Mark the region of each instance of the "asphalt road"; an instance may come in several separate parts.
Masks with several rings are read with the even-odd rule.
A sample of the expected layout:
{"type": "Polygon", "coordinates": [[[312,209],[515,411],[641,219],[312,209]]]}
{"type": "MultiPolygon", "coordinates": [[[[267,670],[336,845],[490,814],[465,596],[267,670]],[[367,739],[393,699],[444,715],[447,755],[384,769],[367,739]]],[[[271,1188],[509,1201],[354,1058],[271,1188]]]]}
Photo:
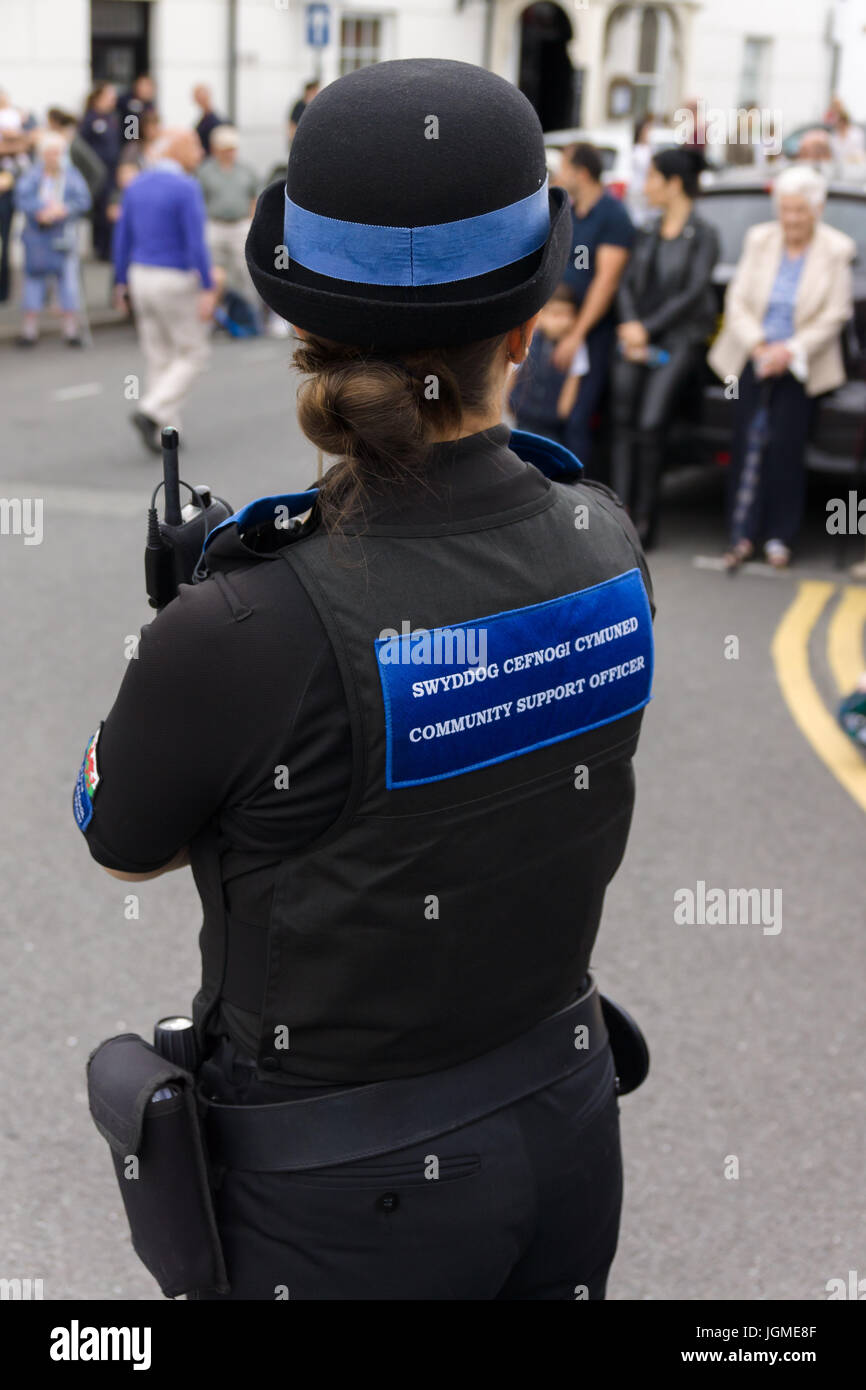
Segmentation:
{"type": "MultiPolygon", "coordinates": [[[[821,523],[823,492],[812,496],[813,517],[798,567],[781,577],[755,567],[732,580],[698,560],[722,549],[718,476],[680,477],[669,492],[660,549],[651,557],[657,603],[657,679],[637,761],[637,808],[626,860],[609,894],[594,962],[601,986],[637,1015],[650,1041],[654,1061],[648,1084],[621,1103],[627,1186],[620,1247],[608,1290],[612,1299],[823,1299],[828,1279],[866,1272],[863,935],[862,855],[865,801],[838,774],[843,749],[811,746],[779,684],[801,649],[815,697],[830,711],[836,696],[829,629],[846,584],[821,523]],[[675,894],[702,881],[710,888],[779,890],[782,930],[746,925],[680,925],[674,920],[675,894]],[[773,661],[772,638],[807,580],[828,583],[826,608],[773,661]]],[[[139,885],[121,884],[91,864],[70,813],[71,789],[86,741],[109,707],[125,666],[124,643],[149,617],[143,592],[144,507],[160,471],[127,425],[126,379],[142,369],[134,337],[126,328],[103,330],[91,352],[73,353],[48,340],[32,355],[2,349],[0,496],[44,498],[44,537],[39,546],[2,534],[2,757],[5,774],[0,961],[0,1050],[5,1078],[1,1131],[2,1277],[43,1278],[45,1299],[152,1299],[159,1293],[129,1247],[108,1154],[86,1111],[83,1065],[93,1045],[117,1030],[149,1031],[156,1016],[187,1009],[197,986],[198,902],[187,872],[139,885]],[[139,920],[128,917],[129,892],[140,898],[139,920]]],[[[296,428],[287,341],[221,343],[187,410],[182,473],[192,482],[206,481],[237,505],[257,494],[303,487],[315,476],[315,453],[296,428]]],[[[863,658],[862,631],[845,629],[849,668],[863,658]]],[[[793,668],[789,699],[801,700],[804,672],[793,668]]]]}

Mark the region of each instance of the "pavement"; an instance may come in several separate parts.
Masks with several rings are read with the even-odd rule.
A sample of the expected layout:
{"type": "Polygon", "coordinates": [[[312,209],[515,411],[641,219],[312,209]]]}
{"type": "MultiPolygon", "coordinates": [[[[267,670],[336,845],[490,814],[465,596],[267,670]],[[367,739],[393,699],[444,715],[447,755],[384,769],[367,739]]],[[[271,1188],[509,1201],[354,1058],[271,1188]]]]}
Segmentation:
{"type": "MultiPolygon", "coordinates": [[[[723,546],[720,473],[686,472],[669,482],[659,548],[651,557],[656,599],[657,676],[636,762],[637,804],[626,860],[610,889],[593,962],[601,987],[637,1016],[651,1045],[653,1070],[643,1088],[620,1101],[627,1183],[620,1246],[608,1288],[612,1299],[823,1299],[828,1280],[865,1270],[864,1153],[863,846],[866,762],[829,738],[840,681],[865,662],[863,593],[837,565],[840,542],[823,529],[825,498],[846,485],[822,478],[810,491],[810,520],[794,568],[782,575],[751,565],[733,579],[712,567],[723,546]],[[700,883],[723,890],[756,888],[781,893],[781,917],[743,925],[678,924],[674,904],[700,883]]],[[[0,1127],[4,1238],[1,1277],[43,1278],[45,1299],[155,1299],[160,1293],[131,1250],[108,1153],[87,1112],[83,1071],[89,1050],[113,1032],[150,1030],[155,1017],[187,1010],[197,986],[199,905],[187,871],[133,886],[110,878],[91,863],[70,813],[71,791],[85,743],[110,706],[124,671],[126,640],[150,619],[143,588],[144,508],[161,471],[129,427],[129,383],[143,368],[133,333],[128,326],[96,336],[92,349],[74,354],[48,338],[28,355],[0,345],[5,404],[0,419],[0,497],[44,499],[43,543],[0,534],[3,603],[0,748],[7,779],[0,945],[0,1045],[7,1095],[0,1127]]],[[[296,427],[289,341],[217,342],[211,371],[195,386],[184,422],[182,472],[239,504],[255,495],[304,487],[315,475],[315,452],[296,427]]],[[[846,563],[862,557],[862,539],[847,548],[846,563]]]]}

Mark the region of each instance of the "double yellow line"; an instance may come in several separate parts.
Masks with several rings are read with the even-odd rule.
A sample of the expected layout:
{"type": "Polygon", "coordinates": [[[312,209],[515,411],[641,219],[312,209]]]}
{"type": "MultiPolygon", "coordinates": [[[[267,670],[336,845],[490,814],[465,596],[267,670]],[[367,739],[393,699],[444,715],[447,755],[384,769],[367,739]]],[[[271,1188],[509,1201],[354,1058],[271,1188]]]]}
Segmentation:
{"type": "MultiPolygon", "coordinates": [[[[863,811],[866,812],[866,760],[838,726],[834,712],[828,710],[812,678],[809,662],[809,641],[814,628],[837,589],[836,584],[820,581],[804,581],[776,630],[771,649],[778,682],[791,715],[814,750],[863,811]]],[[[866,665],[863,643],[864,626],[866,622],[866,587],[845,586],[831,616],[827,636],[827,657],[840,697],[851,692],[866,665]]]]}

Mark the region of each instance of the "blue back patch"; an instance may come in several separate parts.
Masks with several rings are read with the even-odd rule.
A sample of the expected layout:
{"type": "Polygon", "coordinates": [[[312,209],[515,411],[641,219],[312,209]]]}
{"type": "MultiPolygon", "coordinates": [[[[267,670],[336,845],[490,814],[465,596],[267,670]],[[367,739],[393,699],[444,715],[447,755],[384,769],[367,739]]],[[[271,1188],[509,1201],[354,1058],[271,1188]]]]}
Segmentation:
{"type": "Polygon", "coordinates": [[[597,585],[556,599],[450,627],[383,636],[375,642],[386,717],[386,786],[400,788],[448,778],[509,759],[612,722],[644,707],[651,697],[653,642],[650,606],[640,571],[636,568],[597,585]]]}

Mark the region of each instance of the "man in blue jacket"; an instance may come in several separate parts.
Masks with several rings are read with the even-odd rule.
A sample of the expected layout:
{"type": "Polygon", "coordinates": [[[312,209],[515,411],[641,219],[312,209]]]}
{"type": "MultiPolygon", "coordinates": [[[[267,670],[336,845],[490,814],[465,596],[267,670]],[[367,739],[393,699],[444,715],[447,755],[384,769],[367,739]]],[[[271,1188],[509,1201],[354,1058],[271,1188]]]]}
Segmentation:
{"type": "Polygon", "coordinates": [[[194,131],[168,131],[160,144],[155,165],[138,176],[126,189],[114,245],[117,303],[123,308],[131,298],[147,370],[146,392],[131,419],[150,451],[160,453],[159,432],[163,426],[179,424],[181,408],[193,379],[205,366],[209,356],[209,322],[216,302],[205,235],[206,216],[201,187],[191,175],[202,159],[202,146],[194,131]]]}

